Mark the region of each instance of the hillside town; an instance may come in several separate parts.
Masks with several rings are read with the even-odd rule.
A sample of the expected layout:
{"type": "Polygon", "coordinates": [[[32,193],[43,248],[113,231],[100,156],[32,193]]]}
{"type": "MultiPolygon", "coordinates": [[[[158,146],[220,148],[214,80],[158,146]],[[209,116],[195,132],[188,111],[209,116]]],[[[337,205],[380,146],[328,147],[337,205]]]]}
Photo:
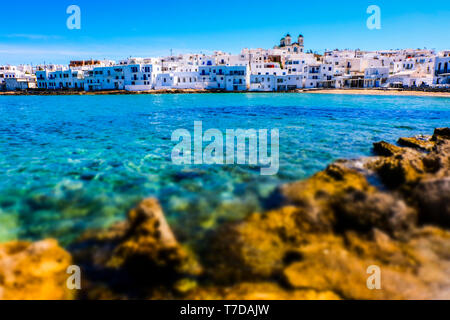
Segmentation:
{"type": "Polygon", "coordinates": [[[305,51],[303,34],[295,39],[288,33],[271,49],[243,49],[238,56],[218,51],[213,54],[184,54],[155,58],[130,58],[116,62],[108,60],[71,61],[68,66],[51,64],[39,65],[0,66],[0,90],[9,91],[34,89],[43,91],[60,90],[99,91],[112,90],[143,91],[177,89],[209,90],[214,91],[288,91],[300,89],[327,88],[418,88],[433,88],[450,89],[450,50],[438,52],[427,49],[411,49],[376,51],[346,50],[331,50],[320,54],[310,51],[305,51]]]}

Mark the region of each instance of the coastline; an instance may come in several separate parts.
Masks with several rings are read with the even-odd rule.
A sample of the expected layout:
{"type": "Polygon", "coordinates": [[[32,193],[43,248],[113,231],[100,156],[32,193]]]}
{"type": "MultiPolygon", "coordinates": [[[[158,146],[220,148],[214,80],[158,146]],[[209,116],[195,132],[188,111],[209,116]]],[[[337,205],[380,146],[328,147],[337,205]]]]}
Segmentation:
{"type": "Polygon", "coordinates": [[[342,95],[356,95],[389,96],[404,96],[427,97],[435,97],[450,98],[450,91],[441,91],[443,92],[430,91],[387,89],[299,89],[291,91],[272,91],[268,92],[256,91],[228,91],[201,89],[168,89],[166,90],[136,91],[116,90],[86,91],[57,90],[53,91],[27,90],[29,91],[0,91],[0,96],[48,96],[81,95],[140,95],[173,94],[198,94],[221,93],[276,93],[280,94],[287,93],[329,94],[342,95]]]}
{"type": "Polygon", "coordinates": [[[60,90],[44,91],[37,90],[19,91],[6,91],[0,92],[0,96],[53,96],[76,95],[82,96],[83,95],[128,95],[151,94],[188,94],[215,93],[219,91],[196,89],[173,89],[171,90],[162,90],[140,91],[113,90],[87,91],[60,90]]]}
{"type": "Polygon", "coordinates": [[[450,98],[450,92],[440,92],[418,91],[403,90],[389,89],[321,89],[317,90],[303,90],[302,93],[323,94],[350,95],[366,95],[389,96],[405,96],[428,97],[439,97],[450,98]]]}

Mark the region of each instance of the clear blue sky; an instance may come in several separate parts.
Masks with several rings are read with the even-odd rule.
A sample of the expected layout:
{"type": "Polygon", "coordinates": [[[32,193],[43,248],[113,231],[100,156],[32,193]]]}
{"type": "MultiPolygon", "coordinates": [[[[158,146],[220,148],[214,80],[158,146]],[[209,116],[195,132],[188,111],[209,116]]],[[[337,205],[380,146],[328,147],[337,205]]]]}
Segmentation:
{"type": "Polygon", "coordinates": [[[373,50],[377,49],[420,48],[450,49],[450,0],[397,0],[319,1],[287,0],[276,1],[258,0],[183,0],[154,1],[150,0],[68,0],[49,1],[21,0],[17,1],[2,1],[0,20],[0,64],[39,63],[43,62],[66,63],[71,59],[100,58],[120,59],[130,56],[156,56],[169,54],[172,48],[174,53],[223,51],[237,53],[244,47],[259,48],[271,48],[288,31],[295,37],[300,33],[305,35],[305,48],[321,52],[325,49],[345,48],[373,50]],[[82,9],[81,30],[68,30],[66,26],[66,8],[74,3],[82,9]],[[368,30],[365,22],[369,16],[366,12],[367,6],[374,4],[381,8],[382,30],[368,30]]]}

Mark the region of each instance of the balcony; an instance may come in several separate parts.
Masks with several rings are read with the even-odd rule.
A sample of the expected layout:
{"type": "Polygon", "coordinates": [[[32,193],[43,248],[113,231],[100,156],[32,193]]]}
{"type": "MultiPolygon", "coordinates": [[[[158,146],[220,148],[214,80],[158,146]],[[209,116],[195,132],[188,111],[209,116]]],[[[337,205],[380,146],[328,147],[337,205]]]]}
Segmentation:
{"type": "Polygon", "coordinates": [[[446,75],[450,74],[450,70],[445,70],[446,69],[442,70],[436,70],[435,72],[435,76],[446,75]]]}

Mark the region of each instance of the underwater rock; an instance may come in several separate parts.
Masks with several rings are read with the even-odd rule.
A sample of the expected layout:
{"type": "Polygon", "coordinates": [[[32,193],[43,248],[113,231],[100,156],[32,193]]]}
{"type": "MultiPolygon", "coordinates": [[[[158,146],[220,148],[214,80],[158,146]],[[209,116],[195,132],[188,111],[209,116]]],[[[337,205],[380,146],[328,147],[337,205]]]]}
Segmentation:
{"type": "Polygon", "coordinates": [[[136,208],[131,210],[128,215],[128,225],[123,236],[118,244],[114,249],[111,257],[106,266],[114,268],[124,268],[141,275],[154,276],[156,272],[167,272],[170,268],[174,272],[181,270],[183,263],[186,258],[185,254],[179,245],[166,220],[162,210],[157,200],[153,199],[146,199],[139,204],[136,208]]]}
{"type": "Polygon", "coordinates": [[[92,297],[91,292],[97,291],[95,298],[117,294],[127,296],[146,297],[153,288],[162,284],[167,285],[170,291],[170,285],[184,278],[200,273],[199,266],[189,253],[177,241],[165,218],[161,207],[156,199],[145,199],[135,208],[130,210],[126,222],[119,223],[104,231],[90,232],[83,236],[71,249],[75,259],[87,272],[87,296],[92,297]],[[108,285],[114,292],[108,292],[108,285]],[[109,279],[112,275],[114,280],[109,279]]]}
{"type": "Polygon", "coordinates": [[[18,241],[0,244],[0,300],[64,300],[73,298],[73,292],[68,289],[66,283],[69,276],[66,272],[71,263],[71,259],[70,254],[60,247],[56,240],[46,240],[34,243],[18,241]]]}

